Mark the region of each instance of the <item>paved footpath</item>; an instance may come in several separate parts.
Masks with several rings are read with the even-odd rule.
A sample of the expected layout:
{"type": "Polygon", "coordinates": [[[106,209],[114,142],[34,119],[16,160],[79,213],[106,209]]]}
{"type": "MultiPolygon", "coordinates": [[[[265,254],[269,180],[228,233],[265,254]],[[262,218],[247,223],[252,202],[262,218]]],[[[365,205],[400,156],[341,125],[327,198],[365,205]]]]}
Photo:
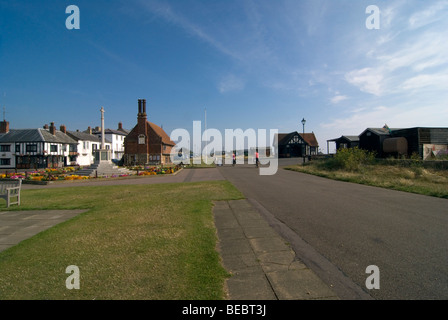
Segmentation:
{"type": "Polygon", "coordinates": [[[236,200],[234,201],[220,201],[215,203],[214,216],[219,239],[219,248],[223,261],[223,266],[233,275],[227,281],[228,299],[233,300],[281,300],[338,299],[335,293],[323,282],[318,278],[314,272],[301,262],[288,244],[270,226],[254,207],[246,200],[236,200]]]}
{"type": "Polygon", "coordinates": [[[55,225],[72,218],[86,210],[39,210],[35,211],[0,211],[0,252],[15,245],[22,241],[31,237],[55,225]]]}

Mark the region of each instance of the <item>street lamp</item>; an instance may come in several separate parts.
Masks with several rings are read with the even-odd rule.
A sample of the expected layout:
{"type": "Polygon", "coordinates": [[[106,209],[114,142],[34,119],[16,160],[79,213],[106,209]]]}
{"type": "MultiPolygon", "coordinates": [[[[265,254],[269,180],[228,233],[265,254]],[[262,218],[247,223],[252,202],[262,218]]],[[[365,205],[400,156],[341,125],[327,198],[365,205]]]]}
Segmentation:
{"type": "Polygon", "coordinates": [[[305,142],[304,138],[305,130],[305,126],[306,120],[303,118],[301,122],[303,126],[303,130],[302,143],[302,149],[303,163],[305,163],[305,159],[306,147],[304,142],[305,142]]]}

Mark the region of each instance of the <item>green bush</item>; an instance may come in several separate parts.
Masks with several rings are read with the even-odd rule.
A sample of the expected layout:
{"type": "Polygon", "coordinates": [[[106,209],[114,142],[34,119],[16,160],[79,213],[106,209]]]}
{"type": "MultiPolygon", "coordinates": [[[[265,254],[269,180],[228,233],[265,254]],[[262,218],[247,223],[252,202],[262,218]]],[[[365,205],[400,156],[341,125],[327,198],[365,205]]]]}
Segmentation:
{"type": "Polygon", "coordinates": [[[339,149],[333,158],[327,165],[327,169],[335,170],[340,169],[350,171],[359,171],[364,165],[373,164],[375,157],[375,153],[355,147],[356,148],[339,149]]]}

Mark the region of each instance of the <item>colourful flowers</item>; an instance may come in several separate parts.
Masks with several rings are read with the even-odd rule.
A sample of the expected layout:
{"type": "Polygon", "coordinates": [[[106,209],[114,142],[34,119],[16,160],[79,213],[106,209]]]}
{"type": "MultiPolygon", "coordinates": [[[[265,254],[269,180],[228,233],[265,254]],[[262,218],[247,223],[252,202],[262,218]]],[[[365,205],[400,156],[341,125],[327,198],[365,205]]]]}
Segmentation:
{"type": "Polygon", "coordinates": [[[85,180],[90,178],[89,176],[85,176],[73,175],[69,175],[64,177],[64,180],[85,180]]]}

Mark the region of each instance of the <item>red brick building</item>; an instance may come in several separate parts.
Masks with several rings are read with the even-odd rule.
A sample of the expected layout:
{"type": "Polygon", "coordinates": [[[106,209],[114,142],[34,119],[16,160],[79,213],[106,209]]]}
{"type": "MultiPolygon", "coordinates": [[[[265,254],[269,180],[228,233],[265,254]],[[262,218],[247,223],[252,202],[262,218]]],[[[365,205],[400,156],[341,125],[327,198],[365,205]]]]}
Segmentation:
{"type": "Polygon", "coordinates": [[[137,124],[126,137],[124,141],[124,165],[168,164],[171,163],[170,156],[171,149],[175,146],[175,144],[163,129],[151,122],[147,121],[146,106],[146,99],[138,99],[138,107],[137,124]]]}

